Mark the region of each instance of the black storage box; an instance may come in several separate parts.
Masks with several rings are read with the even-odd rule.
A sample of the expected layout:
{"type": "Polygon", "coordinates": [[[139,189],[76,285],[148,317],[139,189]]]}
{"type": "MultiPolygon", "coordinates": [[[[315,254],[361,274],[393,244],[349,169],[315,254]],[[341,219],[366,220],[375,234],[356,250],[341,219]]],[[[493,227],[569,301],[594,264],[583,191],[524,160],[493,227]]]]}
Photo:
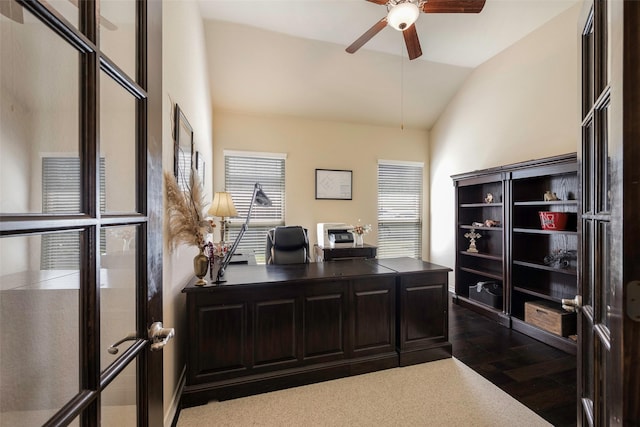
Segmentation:
{"type": "Polygon", "coordinates": [[[503,289],[502,285],[492,282],[478,282],[478,284],[469,287],[469,298],[498,309],[502,309],[503,303],[503,289]]]}

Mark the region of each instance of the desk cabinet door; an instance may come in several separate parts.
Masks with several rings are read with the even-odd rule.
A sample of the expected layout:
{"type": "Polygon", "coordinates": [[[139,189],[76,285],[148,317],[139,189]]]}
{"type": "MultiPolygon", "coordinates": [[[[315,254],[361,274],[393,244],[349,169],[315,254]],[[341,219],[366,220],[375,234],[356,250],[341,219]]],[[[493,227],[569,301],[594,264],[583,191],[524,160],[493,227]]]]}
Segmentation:
{"type": "Polygon", "coordinates": [[[297,330],[296,326],[297,308],[297,299],[293,296],[288,298],[280,298],[255,302],[254,313],[253,342],[254,346],[254,367],[291,363],[297,361],[297,330]]]}
{"type": "Polygon", "coordinates": [[[353,353],[354,357],[395,351],[395,277],[384,277],[382,278],[371,278],[355,280],[352,287],[352,322],[351,327],[352,333],[353,353]]]}
{"type": "Polygon", "coordinates": [[[438,274],[423,275],[419,274],[402,276],[400,290],[400,300],[402,317],[400,321],[400,349],[407,350],[428,347],[435,344],[447,341],[448,337],[447,279],[446,273],[438,274]]]}
{"type": "Polygon", "coordinates": [[[345,320],[348,314],[347,295],[346,290],[347,282],[343,281],[323,282],[317,285],[308,286],[304,297],[302,330],[303,350],[303,357],[306,362],[317,362],[341,359],[345,357],[345,320]]]}
{"type": "Polygon", "coordinates": [[[230,303],[228,304],[214,304],[200,305],[194,304],[190,307],[191,315],[195,316],[195,322],[191,322],[189,359],[189,383],[192,384],[210,381],[214,378],[218,379],[250,369],[250,359],[247,353],[246,343],[247,329],[247,316],[248,308],[246,303],[230,303]]]}

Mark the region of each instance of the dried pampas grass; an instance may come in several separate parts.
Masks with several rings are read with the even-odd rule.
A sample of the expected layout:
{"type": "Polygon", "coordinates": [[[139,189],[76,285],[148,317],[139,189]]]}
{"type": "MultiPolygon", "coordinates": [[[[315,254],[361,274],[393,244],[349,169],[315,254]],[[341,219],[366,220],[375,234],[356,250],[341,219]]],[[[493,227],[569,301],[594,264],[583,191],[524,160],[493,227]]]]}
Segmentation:
{"type": "Polygon", "coordinates": [[[166,207],[168,230],[168,239],[171,251],[181,244],[196,246],[202,248],[204,244],[204,233],[210,226],[209,221],[205,220],[203,216],[204,206],[204,191],[196,173],[190,173],[189,185],[186,191],[181,191],[173,174],[166,172],[164,174],[166,193],[167,207],[166,207]]]}

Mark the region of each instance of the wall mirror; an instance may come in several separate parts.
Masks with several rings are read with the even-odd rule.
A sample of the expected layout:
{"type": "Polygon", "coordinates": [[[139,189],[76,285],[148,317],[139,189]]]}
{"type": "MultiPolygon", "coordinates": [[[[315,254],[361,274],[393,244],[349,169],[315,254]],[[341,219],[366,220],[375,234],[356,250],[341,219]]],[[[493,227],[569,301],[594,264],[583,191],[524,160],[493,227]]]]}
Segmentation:
{"type": "Polygon", "coordinates": [[[186,190],[189,185],[189,179],[191,171],[193,167],[193,130],[180,107],[176,103],[175,108],[174,135],[174,172],[179,186],[182,190],[186,190]]]}

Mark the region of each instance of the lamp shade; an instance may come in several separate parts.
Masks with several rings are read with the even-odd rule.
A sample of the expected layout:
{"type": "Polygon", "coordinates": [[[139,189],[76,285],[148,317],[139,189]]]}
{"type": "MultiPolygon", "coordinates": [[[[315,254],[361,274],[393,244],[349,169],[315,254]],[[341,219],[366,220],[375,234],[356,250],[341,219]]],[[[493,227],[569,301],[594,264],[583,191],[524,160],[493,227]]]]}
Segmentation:
{"type": "Polygon", "coordinates": [[[226,192],[216,192],[213,200],[209,208],[208,213],[210,215],[220,217],[234,217],[238,215],[237,211],[234,205],[233,200],[230,193],[226,192]]]}
{"type": "Polygon", "coordinates": [[[417,5],[408,1],[407,2],[401,3],[394,6],[389,10],[387,17],[387,21],[390,26],[399,31],[403,31],[415,23],[418,18],[420,11],[417,5]]]}

